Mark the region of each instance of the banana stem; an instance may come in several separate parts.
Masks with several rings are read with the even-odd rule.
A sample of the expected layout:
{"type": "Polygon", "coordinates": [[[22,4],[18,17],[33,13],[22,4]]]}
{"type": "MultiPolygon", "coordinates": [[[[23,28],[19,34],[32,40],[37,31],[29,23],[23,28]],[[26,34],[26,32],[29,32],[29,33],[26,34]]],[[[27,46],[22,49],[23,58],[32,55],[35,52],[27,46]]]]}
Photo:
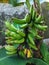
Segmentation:
{"type": "Polygon", "coordinates": [[[28,48],[29,47],[27,41],[26,42],[28,35],[28,27],[24,29],[25,34],[26,34],[24,43],[26,48],[28,48]]]}

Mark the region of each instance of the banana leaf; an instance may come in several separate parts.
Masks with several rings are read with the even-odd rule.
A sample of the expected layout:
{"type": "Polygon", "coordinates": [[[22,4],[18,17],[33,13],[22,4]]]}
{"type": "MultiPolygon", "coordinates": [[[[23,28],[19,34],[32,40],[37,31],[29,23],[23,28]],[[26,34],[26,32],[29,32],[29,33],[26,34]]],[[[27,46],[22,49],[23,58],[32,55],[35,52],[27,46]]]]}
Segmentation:
{"type": "Polygon", "coordinates": [[[18,0],[9,0],[9,3],[13,5],[13,6],[17,6],[24,5],[24,1],[18,0]]]}
{"type": "Polygon", "coordinates": [[[49,65],[47,63],[40,59],[35,58],[27,59],[22,58],[15,55],[11,56],[6,54],[6,52],[4,48],[0,49],[0,65],[26,65],[28,63],[33,63],[37,65],[49,65]]]}

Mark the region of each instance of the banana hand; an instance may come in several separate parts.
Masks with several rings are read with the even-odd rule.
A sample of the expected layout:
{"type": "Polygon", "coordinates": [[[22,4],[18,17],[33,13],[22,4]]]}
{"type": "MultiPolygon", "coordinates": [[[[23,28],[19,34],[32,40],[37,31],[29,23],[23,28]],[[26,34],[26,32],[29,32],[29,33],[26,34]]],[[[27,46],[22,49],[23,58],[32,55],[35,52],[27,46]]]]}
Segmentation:
{"type": "Polygon", "coordinates": [[[5,22],[6,27],[10,30],[16,32],[17,30],[14,26],[14,25],[8,22],[5,22]]]}
{"type": "Polygon", "coordinates": [[[11,51],[11,52],[16,50],[16,48],[15,47],[10,45],[6,45],[5,48],[7,51],[11,51]]]}
{"type": "Polygon", "coordinates": [[[7,50],[6,54],[11,55],[16,54],[16,51],[8,52],[7,50]]]}
{"type": "Polygon", "coordinates": [[[6,40],[6,43],[9,44],[15,44],[13,43],[17,44],[20,44],[24,42],[24,38],[23,38],[19,40],[6,40]]]}

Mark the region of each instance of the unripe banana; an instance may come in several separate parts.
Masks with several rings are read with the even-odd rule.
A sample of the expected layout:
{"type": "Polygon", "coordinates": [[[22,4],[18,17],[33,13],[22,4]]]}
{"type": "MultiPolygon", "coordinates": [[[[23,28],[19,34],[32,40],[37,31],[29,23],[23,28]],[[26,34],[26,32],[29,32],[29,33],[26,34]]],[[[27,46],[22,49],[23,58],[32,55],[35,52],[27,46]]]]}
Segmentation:
{"type": "Polygon", "coordinates": [[[16,47],[10,45],[6,45],[5,48],[7,51],[11,51],[11,52],[16,50],[16,47]]]}
{"type": "Polygon", "coordinates": [[[31,35],[29,34],[28,33],[28,38],[30,42],[34,45],[35,45],[35,43],[31,35]]]}
{"type": "Polygon", "coordinates": [[[26,14],[25,18],[24,19],[12,18],[13,22],[15,22],[17,24],[25,24],[30,22],[30,14],[26,14]]]}
{"type": "Polygon", "coordinates": [[[6,40],[6,43],[9,44],[15,44],[13,43],[17,44],[20,44],[24,42],[24,38],[23,38],[19,40],[6,40]]]}
{"type": "Polygon", "coordinates": [[[40,30],[41,30],[45,31],[47,28],[47,26],[43,26],[38,24],[34,24],[34,26],[40,30]]]}
{"type": "Polygon", "coordinates": [[[35,19],[36,12],[34,11],[36,10],[33,10],[32,15],[32,19],[35,19]]]}
{"type": "Polygon", "coordinates": [[[6,36],[10,36],[10,31],[7,29],[6,28],[5,34],[6,36]]]}
{"type": "Polygon", "coordinates": [[[37,34],[37,32],[36,28],[32,28],[32,29],[28,31],[34,36],[38,35],[37,34]]]}
{"type": "Polygon", "coordinates": [[[4,33],[9,37],[10,36],[14,39],[19,39],[24,38],[19,34],[8,30],[4,33]]]}
{"type": "Polygon", "coordinates": [[[33,44],[29,42],[28,44],[32,49],[37,50],[39,49],[35,46],[37,45],[33,45],[33,44]]]}
{"type": "Polygon", "coordinates": [[[17,24],[25,24],[26,22],[26,20],[24,19],[12,18],[13,19],[11,20],[17,24]]]}
{"type": "Polygon", "coordinates": [[[13,32],[11,32],[10,35],[11,36],[15,38],[16,39],[22,39],[22,36],[17,33],[13,32]]]}
{"type": "Polygon", "coordinates": [[[14,43],[20,44],[24,42],[25,41],[23,37],[22,39],[14,41],[14,43]]]}
{"type": "Polygon", "coordinates": [[[28,27],[28,24],[24,24],[20,26],[20,28],[24,28],[28,27]]]}
{"type": "Polygon", "coordinates": [[[39,15],[38,18],[36,18],[35,22],[38,23],[39,23],[43,20],[42,19],[41,15],[39,15]]]}
{"type": "Polygon", "coordinates": [[[26,0],[26,4],[29,10],[30,10],[30,5],[31,7],[29,0],[26,0]]]}
{"type": "Polygon", "coordinates": [[[31,15],[30,13],[27,13],[25,17],[26,23],[30,23],[31,15]]]}
{"type": "Polygon", "coordinates": [[[36,35],[36,38],[38,39],[42,39],[44,38],[38,35],[36,35]]]}
{"type": "Polygon", "coordinates": [[[17,33],[23,37],[25,37],[25,33],[22,31],[18,30],[17,33]]]}
{"type": "Polygon", "coordinates": [[[8,23],[10,22],[5,22],[6,27],[10,30],[16,32],[18,30],[13,26],[15,25],[8,23]]]}
{"type": "Polygon", "coordinates": [[[19,55],[23,57],[24,59],[25,57],[25,55],[23,51],[19,51],[19,55]]]}
{"type": "Polygon", "coordinates": [[[16,54],[16,51],[8,52],[7,50],[6,54],[11,55],[16,54]]]}

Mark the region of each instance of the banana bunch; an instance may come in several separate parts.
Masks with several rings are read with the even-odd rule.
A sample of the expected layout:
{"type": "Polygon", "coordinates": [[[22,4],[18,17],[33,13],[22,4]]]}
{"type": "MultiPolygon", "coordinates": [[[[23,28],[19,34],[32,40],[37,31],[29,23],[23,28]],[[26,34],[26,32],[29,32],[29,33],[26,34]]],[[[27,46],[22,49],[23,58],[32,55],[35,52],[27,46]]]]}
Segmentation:
{"type": "Polygon", "coordinates": [[[33,53],[32,53],[32,50],[38,50],[37,46],[36,46],[35,39],[42,39],[43,37],[39,36],[38,32],[39,30],[45,31],[47,29],[47,26],[46,25],[42,25],[45,22],[42,20],[42,16],[37,14],[37,12],[34,10],[33,6],[29,4],[29,1],[28,0],[25,0],[28,1],[28,2],[25,3],[26,3],[29,10],[29,13],[26,14],[26,16],[24,17],[24,19],[12,18],[12,20],[13,22],[11,23],[8,21],[5,22],[6,27],[7,28],[5,32],[6,37],[5,38],[6,39],[7,46],[5,46],[5,49],[8,51],[6,52],[7,54],[14,54],[18,52],[19,55],[23,57],[26,57],[29,58],[32,57],[32,55],[33,53]],[[27,46],[29,47],[27,48],[27,46]],[[13,46],[16,45],[16,46],[13,46]],[[15,26],[15,25],[17,25],[15,26]],[[20,47],[20,46],[22,46],[20,47]],[[22,47],[22,49],[21,48],[22,47]],[[29,4],[29,5],[28,4],[29,4]],[[17,46],[18,45],[18,46],[17,46]],[[23,49],[23,50],[22,50],[23,49]]]}

